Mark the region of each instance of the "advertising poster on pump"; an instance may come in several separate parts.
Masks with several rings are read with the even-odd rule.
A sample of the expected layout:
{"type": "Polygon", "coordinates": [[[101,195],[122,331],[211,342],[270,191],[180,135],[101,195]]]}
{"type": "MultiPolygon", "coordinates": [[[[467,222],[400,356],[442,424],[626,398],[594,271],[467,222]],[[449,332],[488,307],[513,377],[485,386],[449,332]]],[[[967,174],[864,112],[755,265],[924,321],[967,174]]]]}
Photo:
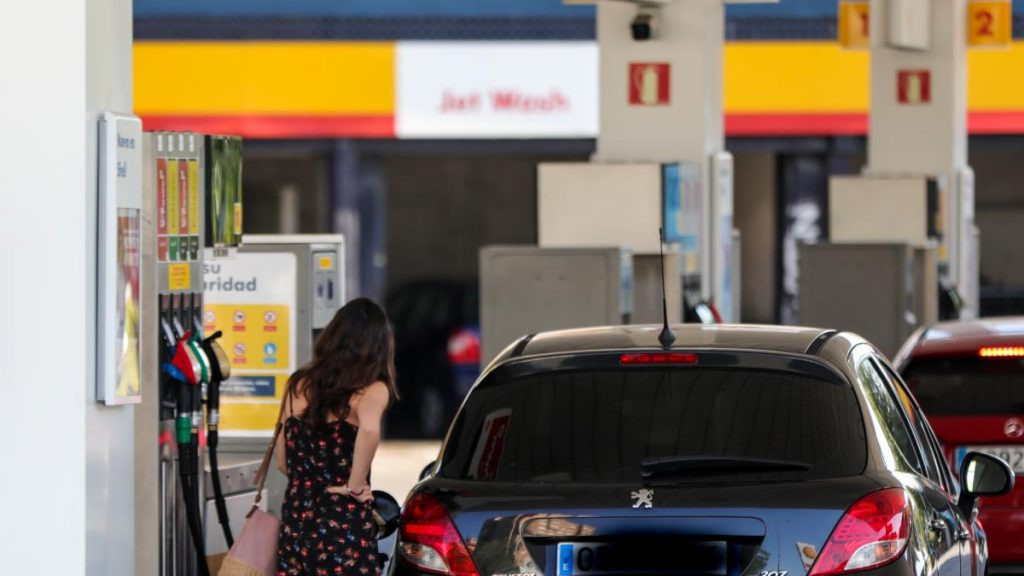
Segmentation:
{"type": "Polygon", "coordinates": [[[209,335],[219,330],[223,333],[221,343],[231,362],[232,375],[222,386],[220,431],[223,436],[248,437],[269,436],[273,431],[282,395],[289,376],[296,369],[294,357],[296,324],[294,316],[297,296],[294,279],[298,262],[293,254],[259,254],[239,253],[229,259],[207,259],[204,263],[204,331],[209,335]]]}

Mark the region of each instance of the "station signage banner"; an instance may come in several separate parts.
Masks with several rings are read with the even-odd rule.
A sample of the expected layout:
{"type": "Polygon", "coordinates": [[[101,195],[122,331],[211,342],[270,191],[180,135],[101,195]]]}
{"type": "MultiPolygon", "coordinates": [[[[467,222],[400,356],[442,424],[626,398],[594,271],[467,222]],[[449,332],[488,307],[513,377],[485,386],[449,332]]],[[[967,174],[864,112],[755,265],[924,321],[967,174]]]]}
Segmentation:
{"type": "Polygon", "coordinates": [[[401,42],[396,49],[396,135],[400,138],[588,138],[596,136],[598,124],[598,46],[592,42],[401,42]]]}

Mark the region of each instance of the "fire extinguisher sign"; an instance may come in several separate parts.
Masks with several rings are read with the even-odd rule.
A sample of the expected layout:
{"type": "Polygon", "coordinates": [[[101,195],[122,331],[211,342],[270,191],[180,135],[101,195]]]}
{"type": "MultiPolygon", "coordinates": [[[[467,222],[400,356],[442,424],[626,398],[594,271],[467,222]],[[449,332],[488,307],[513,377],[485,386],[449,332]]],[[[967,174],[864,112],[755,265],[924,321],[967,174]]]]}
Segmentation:
{"type": "Polygon", "coordinates": [[[629,63],[629,104],[641,106],[663,106],[670,104],[670,91],[669,87],[670,73],[670,64],[662,62],[629,63]]]}

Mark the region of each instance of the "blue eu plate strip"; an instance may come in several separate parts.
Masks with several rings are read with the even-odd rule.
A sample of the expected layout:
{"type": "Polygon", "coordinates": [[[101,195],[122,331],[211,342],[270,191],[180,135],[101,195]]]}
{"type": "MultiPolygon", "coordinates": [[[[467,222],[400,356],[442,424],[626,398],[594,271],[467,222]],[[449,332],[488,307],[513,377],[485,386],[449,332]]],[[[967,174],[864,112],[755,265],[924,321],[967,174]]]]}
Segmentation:
{"type": "Polygon", "coordinates": [[[571,543],[560,543],[558,546],[558,561],[557,576],[572,576],[573,572],[574,548],[571,543]]]}

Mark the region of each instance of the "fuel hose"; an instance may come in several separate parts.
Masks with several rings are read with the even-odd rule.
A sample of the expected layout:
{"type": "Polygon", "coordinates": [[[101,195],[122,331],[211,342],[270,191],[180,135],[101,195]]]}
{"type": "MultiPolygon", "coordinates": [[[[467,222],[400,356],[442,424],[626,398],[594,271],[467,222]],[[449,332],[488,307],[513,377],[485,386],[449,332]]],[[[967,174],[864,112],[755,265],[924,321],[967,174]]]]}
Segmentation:
{"type": "Polygon", "coordinates": [[[211,469],[211,477],[215,506],[226,544],[229,549],[233,546],[234,542],[224,495],[221,482],[218,458],[219,431],[219,414],[220,392],[221,383],[230,377],[230,362],[217,340],[222,336],[222,331],[217,331],[203,341],[203,348],[210,362],[210,381],[207,393],[207,441],[208,453],[211,469]]]}

